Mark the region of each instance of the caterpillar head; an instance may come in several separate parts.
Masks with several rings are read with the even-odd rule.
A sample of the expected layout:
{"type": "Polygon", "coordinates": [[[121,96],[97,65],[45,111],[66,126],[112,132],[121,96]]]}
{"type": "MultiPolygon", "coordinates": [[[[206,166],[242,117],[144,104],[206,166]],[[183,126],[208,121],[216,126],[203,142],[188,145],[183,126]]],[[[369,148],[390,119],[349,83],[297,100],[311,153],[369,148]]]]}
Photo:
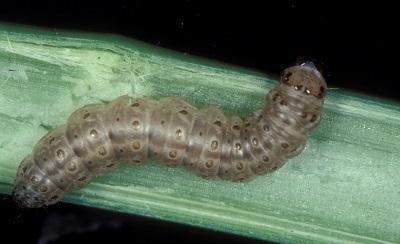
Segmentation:
{"type": "Polygon", "coordinates": [[[300,92],[302,92],[306,95],[310,95],[322,100],[326,95],[327,85],[324,79],[320,73],[312,62],[306,62],[299,65],[290,67],[284,70],[281,77],[281,84],[292,87],[294,89],[300,92]]]}

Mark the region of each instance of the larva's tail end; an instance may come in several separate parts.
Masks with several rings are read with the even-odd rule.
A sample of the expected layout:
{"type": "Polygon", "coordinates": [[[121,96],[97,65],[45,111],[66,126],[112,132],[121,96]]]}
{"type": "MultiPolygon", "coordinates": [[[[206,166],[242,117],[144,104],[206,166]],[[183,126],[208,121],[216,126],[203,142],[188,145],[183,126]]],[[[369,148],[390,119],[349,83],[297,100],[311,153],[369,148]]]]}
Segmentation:
{"type": "Polygon", "coordinates": [[[27,179],[31,178],[32,181],[33,177],[30,177],[29,172],[30,167],[33,165],[33,161],[31,155],[29,155],[23,159],[18,169],[14,187],[11,194],[13,200],[19,208],[37,208],[42,207],[46,202],[39,198],[37,192],[32,189],[28,183],[27,179]]]}
{"type": "Polygon", "coordinates": [[[311,95],[319,99],[323,99],[326,95],[327,91],[327,85],[325,80],[314,64],[311,62],[304,62],[302,64],[290,67],[284,70],[281,77],[281,83],[292,87],[296,90],[302,92],[307,95],[311,95]]]}

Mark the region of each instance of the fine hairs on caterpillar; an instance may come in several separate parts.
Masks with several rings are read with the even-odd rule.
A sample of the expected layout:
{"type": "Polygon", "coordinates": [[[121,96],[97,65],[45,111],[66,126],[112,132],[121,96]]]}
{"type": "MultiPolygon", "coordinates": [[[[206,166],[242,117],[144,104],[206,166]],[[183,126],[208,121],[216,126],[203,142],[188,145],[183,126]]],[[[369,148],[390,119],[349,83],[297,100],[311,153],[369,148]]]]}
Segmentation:
{"type": "Polygon", "coordinates": [[[210,108],[199,110],[179,98],[165,98],[159,101],[148,98],[132,98],[128,96],[122,96],[107,104],[89,104],[72,113],[66,124],[59,127],[45,135],[34,147],[32,153],[23,159],[18,169],[15,187],[12,194],[14,199],[21,207],[39,207],[53,204],[61,200],[65,193],[86,186],[98,173],[115,169],[121,162],[137,165],[142,164],[151,159],[170,166],[183,166],[198,175],[208,178],[220,178],[232,181],[244,181],[256,176],[274,171],[279,168],[289,159],[299,154],[304,148],[309,134],[319,123],[326,94],[327,86],[324,79],[312,63],[304,63],[284,70],[279,84],[267,94],[265,106],[248,118],[242,119],[236,116],[227,117],[218,108],[210,108]]]}

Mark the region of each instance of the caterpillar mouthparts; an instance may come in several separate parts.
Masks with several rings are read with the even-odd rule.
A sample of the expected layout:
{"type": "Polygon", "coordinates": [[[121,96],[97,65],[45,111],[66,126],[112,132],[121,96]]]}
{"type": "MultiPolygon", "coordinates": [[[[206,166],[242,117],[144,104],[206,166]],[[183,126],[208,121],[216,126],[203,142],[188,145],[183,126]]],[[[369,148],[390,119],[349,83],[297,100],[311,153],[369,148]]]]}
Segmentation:
{"type": "Polygon", "coordinates": [[[218,108],[209,108],[198,110],[180,98],[165,98],[161,100],[155,100],[148,98],[134,98],[124,95],[107,104],[89,104],[73,112],[66,123],[45,135],[34,147],[32,153],[23,159],[18,169],[14,188],[12,194],[15,201],[22,207],[39,207],[53,204],[61,200],[65,193],[83,187],[99,173],[113,170],[122,162],[137,165],[152,159],[170,166],[182,166],[200,176],[207,178],[219,178],[232,181],[243,181],[277,170],[289,159],[299,154],[304,148],[309,134],[319,123],[327,90],[325,80],[315,66],[308,63],[287,68],[282,74],[279,84],[267,94],[265,106],[245,120],[236,116],[227,117],[218,108]]]}

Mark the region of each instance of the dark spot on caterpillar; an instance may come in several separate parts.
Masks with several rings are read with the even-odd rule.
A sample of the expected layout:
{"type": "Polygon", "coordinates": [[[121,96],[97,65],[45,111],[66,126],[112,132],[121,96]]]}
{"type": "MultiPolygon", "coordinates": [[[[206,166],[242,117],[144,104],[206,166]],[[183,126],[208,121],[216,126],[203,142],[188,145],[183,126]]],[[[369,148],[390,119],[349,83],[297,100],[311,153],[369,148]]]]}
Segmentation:
{"type": "Polygon", "coordinates": [[[184,115],[187,115],[189,113],[185,110],[182,110],[178,112],[182,114],[184,115]]]}
{"type": "MultiPolygon", "coordinates": [[[[110,168],[116,165],[113,163],[106,165],[107,168],[110,168]]],[[[138,161],[138,160],[137,159],[137,161],[138,161]]],[[[139,160],[139,162],[140,162],[140,161],[139,160]]]]}
{"type": "Polygon", "coordinates": [[[222,125],[221,121],[215,121],[214,124],[220,127],[222,126],[222,125]]]}
{"type": "Polygon", "coordinates": [[[203,133],[201,132],[199,132],[199,136],[202,136],[203,133]]]}
{"type": "Polygon", "coordinates": [[[55,139],[54,137],[50,136],[49,139],[49,145],[53,143],[55,139]]]}
{"type": "Polygon", "coordinates": [[[89,166],[90,165],[94,163],[92,161],[88,161],[89,166]]]}
{"type": "Polygon", "coordinates": [[[135,130],[139,130],[140,128],[140,122],[136,120],[132,122],[132,125],[135,130]]]}
{"type": "Polygon", "coordinates": [[[306,118],[307,117],[307,113],[305,112],[301,112],[301,116],[302,118],[306,118]]]}
{"type": "Polygon", "coordinates": [[[77,139],[78,137],[77,133],[76,135],[75,133],[74,138],[77,139]]]}
{"type": "Polygon", "coordinates": [[[182,130],[178,129],[175,133],[175,134],[178,140],[179,139],[181,138],[183,134],[182,130]]]}
{"type": "Polygon", "coordinates": [[[214,139],[211,143],[211,148],[212,150],[216,150],[218,147],[218,142],[215,140],[214,139]]]}
{"type": "Polygon", "coordinates": [[[99,147],[97,151],[99,155],[104,156],[107,154],[107,151],[105,147],[101,146],[102,147],[99,147]]]}
{"type": "Polygon", "coordinates": [[[236,143],[235,145],[235,149],[238,151],[239,151],[243,148],[242,147],[240,143],[236,143]]]}
{"type": "Polygon", "coordinates": [[[288,148],[289,146],[289,144],[287,143],[281,143],[281,147],[284,149],[288,148]]]}
{"type": "Polygon", "coordinates": [[[263,125],[263,130],[267,132],[269,131],[269,126],[266,124],[263,125]]]}
{"type": "Polygon", "coordinates": [[[237,162],[236,165],[236,169],[240,171],[244,169],[244,166],[242,162],[237,162]]]}
{"type": "Polygon", "coordinates": [[[81,182],[86,180],[88,178],[84,176],[80,178],[79,177],[78,181],[82,181],[81,182]]]}
{"type": "Polygon", "coordinates": [[[98,134],[97,130],[93,129],[89,132],[89,133],[92,138],[96,138],[98,134]]]}
{"type": "Polygon", "coordinates": [[[116,121],[119,122],[120,118],[118,117],[117,116],[116,121]]]}
{"type": "Polygon", "coordinates": [[[50,200],[50,201],[54,201],[58,199],[58,197],[59,196],[55,195],[51,197],[50,200]]]}
{"type": "Polygon", "coordinates": [[[132,104],[131,103],[131,107],[138,107],[141,105],[137,102],[136,102],[132,104]]]}
{"type": "Polygon", "coordinates": [[[136,159],[133,159],[132,161],[133,163],[137,163],[137,164],[141,163],[141,161],[136,159]]]}
{"type": "Polygon", "coordinates": [[[42,184],[39,188],[39,191],[43,193],[47,192],[48,191],[48,187],[43,185],[42,184]]]}
{"type": "Polygon", "coordinates": [[[169,152],[169,157],[173,159],[175,159],[177,156],[177,151],[175,150],[173,150],[169,152]]]}
{"type": "Polygon", "coordinates": [[[85,113],[83,117],[83,119],[87,119],[90,115],[90,113],[85,113]]]}
{"type": "Polygon", "coordinates": [[[323,98],[323,96],[325,92],[325,89],[322,85],[320,88],[320,93],[318,94],[318,98],[321,98],[319,99],[323,98]]]}
{"type": "Polygon", "coordinates": [[[214,164],[215,163],[211,160],[208,160],[205,165],[206,165],[207,168],[212,168],[214,164]]]}
{"type": "Polygon", "coordinates": [[[65,157],[65,153],[62,149],[58,149],[56,153],[57,157],[61,160],[63,160],[65,157]]]}
{"type": "Polygon", "coordinates": [[[310,120],[311,123],[315,122],[317,118],[318,117],[314,114],[313,114],[310,120]]]}
{"type": "Polygon", "coordinates": [[[287,106],[287,102],[285,100],[281,100],[280,103],[280,105],[285,106],[287,106]]]}
{"type": "Polygon", "coordinates": [[[268,162],[269,161],[269,157],[267,156],[263,156],[262,158],[264,162],[268,162]]]}
{"type": "Polygon", "coordinates": [[[39,182],[39,181],[38,177],[34,176],[32,176],[30,180],[31,182],[31,183],[35,184],[39,182]]]}
{"type": "Polygon", "coordinates": [[[120,149],[119,152],[122,153],[125,151],[122,149],[120,149]]]}
{"type": "Polygon", "coordinates": [[[286,83],[289,81],[290,76],[292,76],[292,73],[291,72],[287,72],[286,75],[285,73],[282,80],[286,83]]]}
{"type": "Polygon", "coordinates": [[[164,120],[161,120],[161,125],[165,124],[164,123],[164,120]]]}
{"type": "Polygon", "coordinates": [[[72,172],[73,170],[74,172],[77,168],[75,163],[73,162],[71,162],[67,164],[67,169],[72,172]]]}
{"type": "Polygon", "coordinates": [[[136,141],[132,143],[132,147],[134,150],[138,150],[142,147],[141,146],[140,142],[136,141]]]}
{"type": "Polygon", "coordinates": [[[235,130],[240,130],[240,127],[238,125],[234,125],[232,128],[235,130]]]}
{"type": "Polygon", "coordinates": [[[47,160],[47,158],[43,158],[43,161],[46,162],[47,160]]]}

